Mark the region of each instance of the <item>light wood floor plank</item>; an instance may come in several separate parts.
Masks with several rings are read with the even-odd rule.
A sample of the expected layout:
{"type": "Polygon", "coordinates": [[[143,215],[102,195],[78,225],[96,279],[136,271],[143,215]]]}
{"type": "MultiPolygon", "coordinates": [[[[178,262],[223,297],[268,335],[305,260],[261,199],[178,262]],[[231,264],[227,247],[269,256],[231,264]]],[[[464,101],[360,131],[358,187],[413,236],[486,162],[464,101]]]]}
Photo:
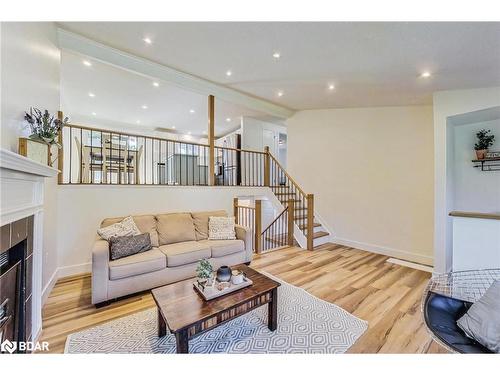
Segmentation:
{"type": "MultiPolygon", "coordinates": [[[[305,290],[329,302],[334,303],[360,318],[369,321],[368,331],[350,348],[349,353],[447,353],[445,349],[433,342],[424,325],[420,311],[421,296],[429,278],[429,273],[386,262],[388,257],[334,244],[327,243],[317,247],[314,251],[308,251],[297,248],[287,248],[255,256],[251,266],[258,270],[263,270],[305,290]]],[[[43,310],[43,330],[40,340],[49,341],[50,353],[62,353],[69,334],[125,316],[154,307],[154,302],[149,292],[144,292],[118,300],[103,308],[97,310],[91,303],[91,285],[89,273],[60,279],[55,285],[43,310]]]]}

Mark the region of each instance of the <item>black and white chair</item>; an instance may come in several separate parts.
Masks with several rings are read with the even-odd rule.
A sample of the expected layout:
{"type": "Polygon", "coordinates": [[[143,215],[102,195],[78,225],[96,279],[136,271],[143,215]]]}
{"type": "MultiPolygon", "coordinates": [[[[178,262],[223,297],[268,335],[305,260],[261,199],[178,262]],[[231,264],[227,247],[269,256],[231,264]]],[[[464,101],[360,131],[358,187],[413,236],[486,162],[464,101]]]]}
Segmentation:
{"type": "Polygon", "coordinates": [[[435,341],[450,351],[458,353],[492,353],[491,351],[471,338],[467,337],[457,324],[457,320],[465,314],[473,303],[480,299],[493,282],[500,279],[500,269],[462,271],[436,275],[432,277],[424,293],[422,301],[422,311],[427,328],[435,341]]]}

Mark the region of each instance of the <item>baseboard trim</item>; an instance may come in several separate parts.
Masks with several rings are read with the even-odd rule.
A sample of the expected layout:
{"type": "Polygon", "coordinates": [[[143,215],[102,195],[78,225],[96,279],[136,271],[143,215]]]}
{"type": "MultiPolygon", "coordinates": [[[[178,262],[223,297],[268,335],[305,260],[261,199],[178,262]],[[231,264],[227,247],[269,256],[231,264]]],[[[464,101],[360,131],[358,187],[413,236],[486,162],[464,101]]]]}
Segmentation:
{"type": "Polygon", "coordinates": [[[78,274],[86,273],[91,272],[91,263],[89,262],[90,263],[85,263],[68,266],[60,267],[58,269],[58,275],[57,273],[58,278],[61,278],[71,276],[78,274]]]}
{"type": "Polygon", "coordinates": [[[44,306],[50,294],[58,280],[62,278],[79,274],[91,272],[91,263],[84,263],[70,266],[58,267],[54,272],[47,283],[43,289],[42,294],[42,301],[41,305],[44,306]]]}
{"type": "Polygon", "coordinates": [[[361,242],[360,242],[336,237],[332,238],[332,242],[340,245],[347,246],[371,252],[407,261],[412,262],[418,263],[432,267],[433,265],[433,257],[411,253],[406,251],[361,242]]]}
{"type": "Polygon", "coordinates": [[[391,263],[418,270],[424,271],[429,273],[433,273],[433,267],[425,265],[419,263],[411,262],[408,261],[395,258],[390,258],[385,262],[391,263]]]}
{"type": "Polygon", "coordinates": [[[43,307],[45,304],[48,298],[58,279],[58,268],[56,268],[49,280],[43,289],[42,293],[42,297],[41,306],[43,307]]]}

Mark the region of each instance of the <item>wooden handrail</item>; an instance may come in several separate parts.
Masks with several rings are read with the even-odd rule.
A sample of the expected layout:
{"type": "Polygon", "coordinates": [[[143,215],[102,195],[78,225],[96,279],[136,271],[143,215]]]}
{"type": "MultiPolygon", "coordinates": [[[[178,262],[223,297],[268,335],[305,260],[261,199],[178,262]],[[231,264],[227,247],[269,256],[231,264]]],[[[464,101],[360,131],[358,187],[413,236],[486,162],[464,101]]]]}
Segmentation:
{"type": "Polygon", "coordinates": [[[288,173],[282,166],[274,156],[270,153],[270,157],[283,172],[287,178],[291,181],[295,188],[305,197],[308,195],[300,188],[300,187],[297,183],[288,173]]]}
{"type": "Polygon", "coordinates": [[[276,217],[262,232],[263,233],[267,231],[283,214],[288,210],[288,206],[284,208],[276,217]]]}
{"type": "Polygon", "coordinates": [[[245,149],[239,149],[230,147],[218,146],[213,147],[215,148],[227,150],[241,152],[245,152],[259,154],[264,155],[267,153],[260,151],[245,149]]]}

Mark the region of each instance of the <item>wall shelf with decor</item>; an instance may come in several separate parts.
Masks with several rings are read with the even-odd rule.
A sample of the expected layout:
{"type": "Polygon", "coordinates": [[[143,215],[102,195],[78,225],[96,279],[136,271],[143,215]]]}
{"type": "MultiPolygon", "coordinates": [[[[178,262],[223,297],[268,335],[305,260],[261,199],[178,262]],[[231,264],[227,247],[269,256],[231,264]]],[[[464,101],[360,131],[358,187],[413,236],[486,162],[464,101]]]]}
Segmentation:
{"type": "Polygon", "coordinates": [[[482,159],[477,159],[471,160],[474,164],[474,168],[480,168],[482,172],[483,171],[500,171],[500,157],[491,157],[482,159]]]}

